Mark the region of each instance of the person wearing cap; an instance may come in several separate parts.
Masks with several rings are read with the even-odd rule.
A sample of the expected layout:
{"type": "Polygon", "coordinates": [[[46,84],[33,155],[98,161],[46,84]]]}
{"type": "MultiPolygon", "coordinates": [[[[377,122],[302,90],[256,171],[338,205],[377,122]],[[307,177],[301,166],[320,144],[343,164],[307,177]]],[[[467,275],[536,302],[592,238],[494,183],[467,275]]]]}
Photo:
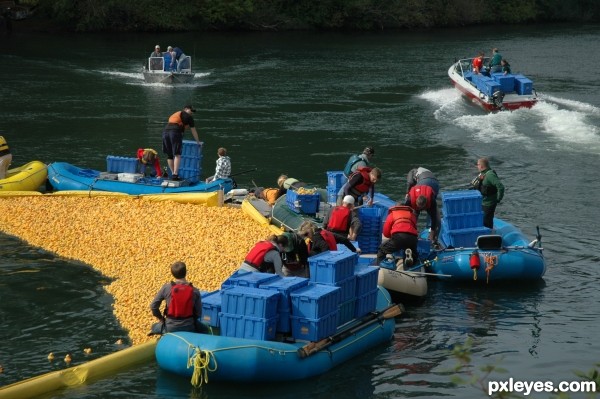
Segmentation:
{"type": "Polygon", "coordinates": [[[308,248],[304,239],[297,232],[284,232],[282,235],[286,237],[289,243],[284,248],[281,254],[283,265],[282,270],[285,277],[300,277],[309,278],[308,258],[308,248]]]}
{"type": "Polygon", "coordinates": [[[12,161],[12,155],[6,140],[3,136],[0,136],[0,179],[4,179],[10,165],[12,161]]]}
{"type": "Polygon", "coordinates": [[[353,196],[348,195],[343,198],[342,205],[332,208],[325,216],[323,220],[323,227],[327,230],[340,235],[348,237],[348,240],[355,241],[357,236],[360,232],[362,225],[354,209],[354,205],[355,201],[353,196]]]}
{"type": "Polygon", "coordinates": [[[182,111],[177,111],[169,117],[168,122],[163,131],[163,151],[167,157],[167,162],[172,174],[172,180],[180,180],[178,173],[181,159],[183,136],[186,127],[189,127],[196,142],[200,147],[201,144],[194,124],[193,113],[196,111],[192,105],[185,105],[182,111]]]}
{"type": "Polygon", "coordinates": [[[239,269],[254,272],[273,273],[284,276],[282,259],[281,254],[288,245],[288,239],[283,235],[271,235],[268,239],[257,243],[249,252],[246,256],[239,269]]]}
{"type": "Polygon", "coordinates": [[[491,73],[500,72],[502,71],[502,67],[501,62],[502,60],[502,56],[499,52],[498,48],[493,48],[492,51],[492,57],[489,62],[488,65],[490,74],[491,73]]]}
{"type": "Polygon", "coordinates": [[[153,177],[162,177],[162,172],[157,152],[153,149],[148,148],[144,149],[141,148],[137,150],[137,157],[138,161],[137,172],[146,175],[150,167],[150,171],[148,174],[153,177]]]}
{"type": "Polygon", "coordinates": [[[155,47],[154,51],[150,54],[150,57],[163,57],[163,54],[161,50],[160,45],[157,44],[155,47]]]}
{"type": "Polygon", "coordinates": [[[367,146],[361,154],[356,154],[351,156],[348,160],[344,169],[344,174],[347,178],[354,172],[358,169],[362,167],[371,167],[371,160],[375,152],[373,147],[367,146]]]}

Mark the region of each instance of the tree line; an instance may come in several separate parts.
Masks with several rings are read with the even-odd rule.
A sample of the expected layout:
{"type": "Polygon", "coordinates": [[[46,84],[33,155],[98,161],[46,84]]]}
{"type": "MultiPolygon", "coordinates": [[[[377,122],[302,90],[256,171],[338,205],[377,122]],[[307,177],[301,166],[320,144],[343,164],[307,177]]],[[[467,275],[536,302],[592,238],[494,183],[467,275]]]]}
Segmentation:
{"type": "Polygon", "coordinates": [[[157,31],[232,30],[282,31],[289,30],[389,30],[463,26],[489,24],[512,24],[558,22],[598,22],[600,18],[600,1],[596,0],[191,0],[184,2],[157,0],[23,0],[18,3],[34,6],[37,18],[44,18],[65,29],[75,31],[157,31]]]}

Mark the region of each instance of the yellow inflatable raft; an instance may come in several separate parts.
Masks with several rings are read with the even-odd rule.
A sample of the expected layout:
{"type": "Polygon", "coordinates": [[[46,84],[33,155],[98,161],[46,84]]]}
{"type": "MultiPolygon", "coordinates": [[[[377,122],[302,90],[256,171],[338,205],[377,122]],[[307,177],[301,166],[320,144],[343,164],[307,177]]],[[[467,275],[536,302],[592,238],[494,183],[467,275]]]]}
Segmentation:
{"type": "Polygon", "coordinates": [[[0,180],[0,192],[5,191],[34,191],[44,185],[47,178],[47,165],[39,161],[32,161],[22,166],[8,170],[6,178],[0,180]]]}

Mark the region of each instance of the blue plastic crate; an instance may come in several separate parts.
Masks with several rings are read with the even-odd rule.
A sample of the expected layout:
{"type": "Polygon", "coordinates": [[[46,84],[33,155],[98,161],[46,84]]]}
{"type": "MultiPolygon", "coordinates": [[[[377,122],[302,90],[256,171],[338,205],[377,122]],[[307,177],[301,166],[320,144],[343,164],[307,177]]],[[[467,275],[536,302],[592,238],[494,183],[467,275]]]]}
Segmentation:
{"type": "Polygon", "coordinates": [[[343,303],[338,306],[337,321],[337,327],[347,323],[355,318],[355,305],[356,299],[353,298],[343,303]]]}
{"type": "Polygon", "coordinates": [[[358,318],[362,317],[376,310],[376,304],[377,300],[378,288],[372,291],[357,297],[355,305],[355,317],[358,318]]]}
{"type": "Polygon", "coordinates": [[[466,213],[444,216],[444,220],[446,224],[447,230],[456,230],[475,227],[483,227],[483,211],[478,212],[466,213]]]}
{"type": "Polygon", "coordinates": [[[371,266],[375,265],[376,261],[376,258],[372,256],[365,256],[361,255],[358,259],[358,263],[356,267],[357,268],[359,268],[367,266],[371,266]]]}
{"type": "Polygon", "coordinates": [[[337,310],[337,307],[340,302],[341,288],[332,285],[316,284],[309,284],[308,286],[290,293],[292,304],[292,316],[316,319],[337,310]]]}
{"type": "Polygon", "coordinates": [[[195,169],[201,169],[202,165],[202,157],[182,156],[181,159],[180,164],[180,168],[195,169]]]}
{"type": "Polygon", "coordinates": [[[241,286],[246,287],[259,288],[261,284],[265,284],[280,279],[283,278],[275,274],[269,273],[251,272],[247,272],[242,270],[238,270],[232,274],[229,278],[222,283],[222,287],[231,285],[232,286],[241,286]]]}
{"type": "Polygon", "coordinates": [[[356,289],[355,296],[358,297],[372,291],[377,289],[378,278],[379,272],[379,267],[373,267],[369,266],[367,267],[357,267],[355,271],[356,281],[356,289]]]}
{"type": "Polygon", "coordinates": [[[282,333],[287,333],[291,332],[291,310],[284,311],[278,310],[278,317],[276,331],[282,333]]]}
{"type": "Polygon", "coordinates": [[[201,296],[202,308],[202,312],[201,321],[206,323],[213,327],[219,327],[219,314],[221,310],[222,301],[221,292],[217,290],[201,296]]]}
{"type": "Polygon", "coordinates": [[[328,190],[327,197],[327,202],[330,204],[336,204],[337,202],[337,196],[338,196],[337,192],[329,192],[328,190]]]}
{"type": "Polygon", "coordinates": [[[334,284],[347,278],[353,275],[354,268],[358,260],[358,254],[348,251],[327,251],[317,255],[309,257],[310,281],[318,283],[334,284]]]}
{"type": "Polygon", "coordinates": [[[197,168],[185,168],[181,167],[178,172],[179,177],[186,180],[191,183],[195,183],[201,180],[202,170],[197,168]]]}
{"type": "Polygon", "coordinates": [[[532,94],[533,88],[533,82],[529,79],[522,75],[515,75],[515,91],[520,95],[528,95],[532,94]]]}
{"type": "Polygon", "coordinates": [[[381,234],[380,232],[378,235],[372,236],[363,236],[362,234],[357,237],[359,245],[363,254],[371,254],[376,253],[382,241],[381,234]]]}
{"type": "Polygon", "coordinates": [[[430,240],[418,238],[417,249],[419,259],[420,258],[427,258],[431,251],[431,242],[430,240]]]}
{"type": "Polygon", "coordinates": [[[312,194],[299,194],[293,190],[288,190],[286,194],[286,203],[291,210],[297,213],[312,214],[316,214],[319,209],[320,201],[320,196],[318,193],[312,194]]]}
{"type": "Polygon", "coordinates": [[[278,307],[278,312],[289,312],[291,308],[291,302],[290,293],[307,286],[309,283],[309,279],[301,277],[285,277],[280,279],[270,281],[259,285],[259,288],[264,289],[278,291],[281,295],[278,307]]]}
{"type": "Polygon", "coordinates": [[[502,73],[496,73],[492,74],[493,79],[500,84],[501,88],[501,90],[505,93],[507,93],[515,91],[515,79],[513,75],[509,74],[505,75],[502,73]]]}
{"type": "Polygon", "coordinates": [[[258,318],[234,314],[220,313],[219,317],[221,327],[220,332],[222,336],[260,340],[273,340],[276,334],[277,320],[277,316],[270,318],[258,318]]]}
{"type": "Polygon", "coordinates": [[[446,231],[445,230],[443,239],[445,244],[458,248],[462,247],[469,248],[475,247],[477,238],[481,235],[488,235],[491,233],[491,229],[484,227],[476,227],[474,228],[470,228],[458,230],[446,231]]]}
{"type": "Polygon", "coordinates": [[[354,297],[356,292],[356,277],[357,276],[353,275],[345,279],[334,284],[326,284],[329,285],[335,286],[340,288],[340,294],[339,303],[345,302],[354,297]]]}
{"type": "Polygon", "coordinates": [[[199,158],[202,157],[203,142],[202,141],[200,146],[193,140],[183,140],[182,143],[182,151],[181,156],[184,157],[195,157],[199,158]]]}
{"type": "Polygon", "coordinates": [[[109,155],[106,159],[107,161],[107,171],[110,173],[136,173],[138,162],[137,158],[126,157],[114,156],[109,155]]]}
{"type": "Polygon", "coordinates": [[[222,295],[222,312],[230,314],[237,314],[250,317],[265,318],[276,317],[280,294],[276,291],[248,287],[234,286],[221,291],[222,295]]]}
{"type": "Polygon", "coordinates": [[[333,191],[337,194],[342,187],[347,181],[347,179],[343,172],[344,171],[327,171],[327,188],[328,192],[333,191]]]}
{"type": "Polygon", "coordinates": [[[322,317],[313,319],[309,318],[295,316],[291,316],[292,332],[292,336],[297,340],[318,341],[335,333],[337,328],[337,318],[338,310],[336,309],[335,311],[322,317]]]}
{"type": "Polygon", "coordinates": [[[459,191],[447,191],[441,193],[442,201],[442,209],[444,216],[456,215],[461,214],[478,212],[482,211],[482,198],[481,193],[477,190],[461,190],[459,191]]]}

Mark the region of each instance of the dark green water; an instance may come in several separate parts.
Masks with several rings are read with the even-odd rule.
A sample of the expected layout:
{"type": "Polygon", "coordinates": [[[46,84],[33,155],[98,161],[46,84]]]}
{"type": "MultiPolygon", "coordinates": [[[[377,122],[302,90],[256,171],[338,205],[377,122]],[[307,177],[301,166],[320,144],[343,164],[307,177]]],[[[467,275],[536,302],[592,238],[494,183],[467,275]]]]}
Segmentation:
{"type": "MultiPolygon", "coordinates": [[[[445,396],[479,398],[487,395],[473,387],[453,387],[450,370],[456,363],[447,350],[474,337],[473,364],[498,363],[509,371],[491,378],[550,381],[578,380],[573,371],[593,368],[600,350],[596,332],[599,320],[597,209],[600,182],[596,172],[600,150],[600,73],[594,60],[600,59],[600,26],[505,27],[499,40],[496,30],[471,29],[417,33],[371,34],[292,33],[244,34],[87,35],[74,37],[18,33],[0,39],[0,133],[11,143],[16,166],[37,158],[45,162],[64,161],[90,168],[105,169],[107,155],[131,156],[140,145],[161,149],[161,132],[167,117],[187,103],[195,104],[198,130],[205,145],[204,171],[213,170],[217,147],[226,146],[232,159],[234,173],[256,167],[258,171],[238,177],[239,186],[271,185],[282,171],[308,182],[325,185],[325,171],[341,169],[349,155],[370,144],[376,148],[375,162],[384,170],[378,190],[396,199],[404,193],[404,176],[409,169],[422,164],[436,172],[445,190],[464,188],[476,173],[475,159],[487,155],[508,189],[497,215],[515,224],[533,238],[536,224],[541,227],[548,267],[544,281],[533,286],[489,287],[432,282],[425,302],[408,305],[406,315],[398,320],[394,341],[320,377],[303,383],[246,386],[211,384],[200,392],[192,392],[188,380],[161,373],[153,363],[99,382],[48,396],[70,398],[141,397],[266,398],[336,397],[381,398],[445,396]],[[498,46],[515,71],[529,75],[543,100],[534,109],[488,115],[463,100],[451,86],[446,72],[455,57],[464,57],[498,46]],[[192,57],[197,76],[193,85],[174,87],[143,84],[141,66],[155,44],[180,46],[192,57]]],[[[124,335],[110,311],[111,298],[102,290],[105,279],[87,267],[68,262],[0,235],[0,362],[6,370],[0,376],[0,386],[62,367],[46,360],[47,353],[79,352],[90,345],[97,356],[116,351],[115,341],[124,335]]],[[[73,363],[87,360],[80,356],[73,363]]]]}

